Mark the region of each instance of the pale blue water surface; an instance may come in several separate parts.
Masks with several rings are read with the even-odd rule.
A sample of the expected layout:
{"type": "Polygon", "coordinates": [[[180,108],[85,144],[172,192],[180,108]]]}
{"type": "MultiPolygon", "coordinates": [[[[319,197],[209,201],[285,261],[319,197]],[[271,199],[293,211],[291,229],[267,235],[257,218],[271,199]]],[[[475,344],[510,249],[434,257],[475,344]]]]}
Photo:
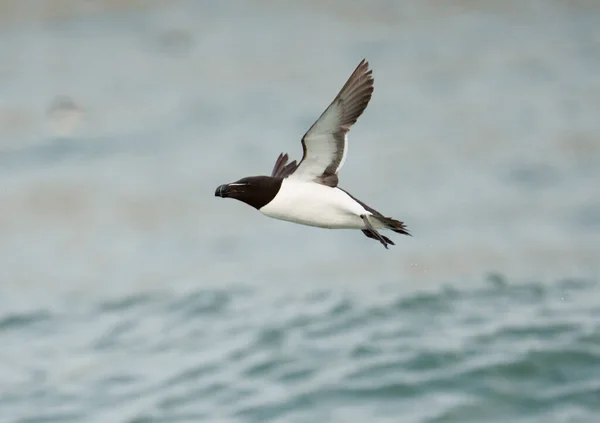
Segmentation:
{"type": "Polygon", "coordinates": [[[600,415],[600,3],[589,1],[392,2],[158,1],[9,1],[0,8],[0,422],[448,422],[599,422],[600,415]],[[341,175],[341,186],[380,211],[405,221],[414,237],[392,236],[397,245],[389,250],[358,232],[317,230],[268,219],[243,204],[214,198],[215,186],[251,174],[268,174],[279,152],[301,156],[300,139],[364,56],[375,70],[375,92],[368,109],[351,132],[349,154],[341,175]]]}

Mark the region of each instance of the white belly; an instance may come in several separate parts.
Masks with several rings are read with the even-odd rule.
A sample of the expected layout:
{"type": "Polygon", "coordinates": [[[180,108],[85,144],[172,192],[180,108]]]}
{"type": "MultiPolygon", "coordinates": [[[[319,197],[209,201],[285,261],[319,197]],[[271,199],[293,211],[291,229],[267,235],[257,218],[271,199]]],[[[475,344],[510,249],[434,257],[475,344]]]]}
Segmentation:
{"type": "Polygon", "coordinates": [[[342,190],[314,183],[284,179],[277,195],[270,203],[260,209],[262,213],[269,217],[301,224],[325,228],[348,229],[362,229],[366,228],[360,215],[372,215],[358,203],[342,190]]]}

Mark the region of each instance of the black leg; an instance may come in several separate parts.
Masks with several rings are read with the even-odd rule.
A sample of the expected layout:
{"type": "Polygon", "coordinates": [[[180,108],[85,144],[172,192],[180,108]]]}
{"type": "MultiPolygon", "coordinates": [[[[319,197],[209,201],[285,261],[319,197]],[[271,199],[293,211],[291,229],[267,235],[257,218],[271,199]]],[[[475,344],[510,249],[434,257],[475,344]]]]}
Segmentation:
{"type": "MultiPolygon", "coordinates": [[[[378,240],[372,233],[367,230],[362,230],[363,234],[369,238],[376,240],[378,240]]],[[[390,239],[383,235],[380,236],[390,245],[395,245],[393,241],[390,240],[390,239]]]]}
{"type": "Polygon", "coordinates": [[[395,245],[390,239],[380,234],[372,225],[369,221],[367,215],[360,215],[364,223],[365,223],[366,229],[361,231],[369,238],[378,240],[387,250],[389,245],[395,245]]]}

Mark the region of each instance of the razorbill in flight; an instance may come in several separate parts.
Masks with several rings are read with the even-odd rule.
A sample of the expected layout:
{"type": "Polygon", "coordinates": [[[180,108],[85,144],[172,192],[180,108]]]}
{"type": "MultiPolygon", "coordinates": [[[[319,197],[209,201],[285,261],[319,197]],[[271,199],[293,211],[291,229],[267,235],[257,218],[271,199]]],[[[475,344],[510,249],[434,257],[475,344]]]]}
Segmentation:
{"type": "Polygon", "coordinates": [[[369,103],[373,90],[373,78],[368,63],[363,59],[349,78],[333,101],[302,138],[303,157],[299,163],[295,161],[288,162],[288,154],[280,154],[270,176],[254,176],[246,177],[232,183],[221,185],[215,190],[215,196],[239,200],[255,208],[268,217],[305,225],[333,229],[359,229],[369,238],[380,241],[385,248],[395,243],[379,233],[377,229],[388,229],[401,234],[410,235],[403,222],[385,216],[338,187],[338,172],[344,163],[347,152],[347,134],[369,103]]]}

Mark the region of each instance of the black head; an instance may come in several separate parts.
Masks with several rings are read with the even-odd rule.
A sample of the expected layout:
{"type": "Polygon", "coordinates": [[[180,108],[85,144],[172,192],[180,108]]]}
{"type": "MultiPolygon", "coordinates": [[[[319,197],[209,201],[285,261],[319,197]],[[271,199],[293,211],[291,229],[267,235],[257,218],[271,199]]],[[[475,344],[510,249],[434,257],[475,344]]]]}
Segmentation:
{"type": "Polygon", "coordinates": [[[218,186],[215,192],[215,196],[225,198],[233,198],[243,202],[257,209],[261,208],[270,202],[278,192],[281,186],[282,179],[265,176],[255,176],[251,177],[246,177],[232,183],[218,186]]]}

